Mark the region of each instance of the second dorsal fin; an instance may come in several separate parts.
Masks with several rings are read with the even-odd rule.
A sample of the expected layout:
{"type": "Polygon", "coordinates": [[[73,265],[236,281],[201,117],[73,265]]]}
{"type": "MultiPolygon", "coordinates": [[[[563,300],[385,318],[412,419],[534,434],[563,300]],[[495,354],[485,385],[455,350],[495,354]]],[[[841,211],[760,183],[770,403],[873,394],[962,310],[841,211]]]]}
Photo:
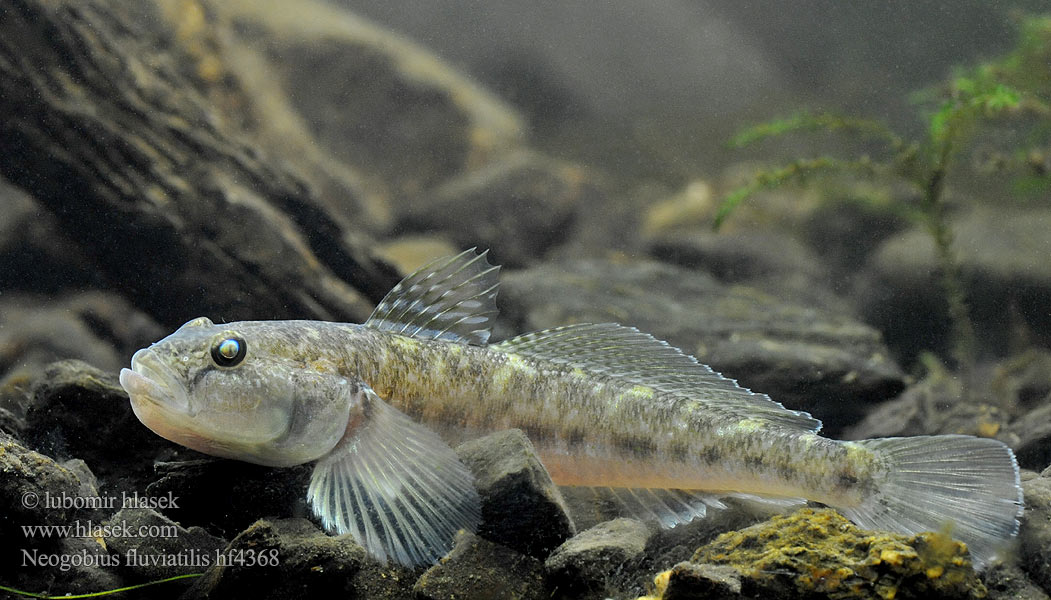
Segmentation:
{"type": "Polygon", "coordinates": [[[571,325],[527,334],[493,345],[495,351],[514,353],[580,368],[589,372],[648,386],[675,397],[685,398],[698,407],[714,414],[732,415],[742,419],[754,419],[801,431],[818,432],[821,422],[805,412],[788,409],[763,394],[752,392],[674,347],[634,328],[611,323],[571,325]]]}
{"type": "Polygon", "coordinates": [[[412,337],[481,345],[488,344],[492,323],[498,312],[495,302],[498,285],[498,266],[490,265],[486,259],[487,251],[478,253],[472,248],[455,256],[437,259],[407,276],[384,297],[364,325],[368,327],[412,337]]]}

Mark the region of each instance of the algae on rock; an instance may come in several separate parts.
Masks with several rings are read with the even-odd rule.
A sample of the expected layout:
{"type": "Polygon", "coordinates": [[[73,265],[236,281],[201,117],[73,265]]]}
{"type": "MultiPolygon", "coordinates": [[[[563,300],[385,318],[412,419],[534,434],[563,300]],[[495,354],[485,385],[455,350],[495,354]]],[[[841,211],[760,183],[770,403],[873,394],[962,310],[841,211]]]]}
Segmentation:
{"type": "Polygon", "coordinates": [[[696,551],[692,559],[657,577],[658,592],[663,600],[693,597],[698,586],[715,589],[717,584],[697,566],[730,566],[740,580],[740,592],[743,597],[860,599],[955,598],[984,598],[987,592],[973,569],[965,545],[952,539],[944,533],[923,533],[913,536],[861,530],[833,510],[804,508],[790,515],[781,515],[743,530],[725,533],[696,551]]]}

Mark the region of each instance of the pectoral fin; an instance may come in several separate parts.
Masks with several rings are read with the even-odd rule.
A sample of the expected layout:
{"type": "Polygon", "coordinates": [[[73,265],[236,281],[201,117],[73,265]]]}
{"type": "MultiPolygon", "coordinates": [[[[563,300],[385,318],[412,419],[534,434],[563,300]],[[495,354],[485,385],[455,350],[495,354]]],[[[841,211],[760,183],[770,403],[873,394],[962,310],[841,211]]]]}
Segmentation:
{"type": "Polygon", "coordinates": [[[372,555],[382,561],[390,559],[407,566],[433,563],[451,549],[455,533],[460,529],[475,530],[480,520],[480,502],[471,474],[450,447],[433,432],[387,404],[370,388],[362,384],[363,395],[360,425],[352,424],[343,440],[315,465],[308,491],[308,501],[326,529],[338,533],[349,533],[372,555]]]}

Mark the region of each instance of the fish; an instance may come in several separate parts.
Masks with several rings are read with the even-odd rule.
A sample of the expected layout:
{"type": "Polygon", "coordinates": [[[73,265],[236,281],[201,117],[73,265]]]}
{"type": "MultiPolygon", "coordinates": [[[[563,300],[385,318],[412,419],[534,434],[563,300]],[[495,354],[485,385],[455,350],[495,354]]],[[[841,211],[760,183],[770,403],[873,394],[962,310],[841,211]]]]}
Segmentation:
{"type": "Polygon", "coordinates": [[[967,545],[976,566],[990,565],[1017,534],[1023,504],[1017,462],[1011,449],[1000,441],[961,434],[840,441],[820,436],[821,421],[743,387],[676,348],[634,328],[612,323],[574,324],[489,343],[497,310],[498,270],[483,253],[472,249],[425,265],[393,287],[363,324],[299,320],[216,323],[205,317],[193,319],[162,340],[136,352],[119,377],[136,417],[148,428],[168,440],[210,455],[279,468],[315,462],[306,494],[312,511],[327,532],[351,535],[376,560],[410,566],[431,565],[450,550],[457,530],[477,531],[482,516],[472,474],[452,448],[453,443],[501,430],[520,429],[526,433],[555,484],[608,490],[627,514],[671,527],[704,516],[725,497],[751,498],[785,507],[809,501],[832,506],[861,527],[908,534],[944,530],[967,545]]]}

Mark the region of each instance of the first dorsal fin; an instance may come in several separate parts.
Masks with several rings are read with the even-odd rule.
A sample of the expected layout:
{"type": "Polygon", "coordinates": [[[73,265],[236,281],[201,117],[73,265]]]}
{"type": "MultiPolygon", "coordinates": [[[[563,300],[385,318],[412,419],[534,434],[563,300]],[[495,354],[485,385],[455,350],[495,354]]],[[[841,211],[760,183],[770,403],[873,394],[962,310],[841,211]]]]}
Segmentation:
{"type": "Polygon", "coordinates": [[[498,285],[498,266],[490,265],[486,259],[487,251],[478,253],[473,248],[455,256],[437,259],[407,276],[384,297],[364,325],[371,328],[423,339],[442,340],[484,346],[488,341],[493,321],[498,313],[495,301],[498,285]]]}
{"type": "Polygon", "coordinates": [[[807,413],[788,409],[763,394],[754,393],[672,346],[634,328],[611,323],[573,325],[523,335],[492,346],[494,350],[519,354],[579,368],[592,373],[652,387],[672,397],[683,399],[715,413],[765,421],[778,426],[817,432],[822,423],[807,413]]]}

